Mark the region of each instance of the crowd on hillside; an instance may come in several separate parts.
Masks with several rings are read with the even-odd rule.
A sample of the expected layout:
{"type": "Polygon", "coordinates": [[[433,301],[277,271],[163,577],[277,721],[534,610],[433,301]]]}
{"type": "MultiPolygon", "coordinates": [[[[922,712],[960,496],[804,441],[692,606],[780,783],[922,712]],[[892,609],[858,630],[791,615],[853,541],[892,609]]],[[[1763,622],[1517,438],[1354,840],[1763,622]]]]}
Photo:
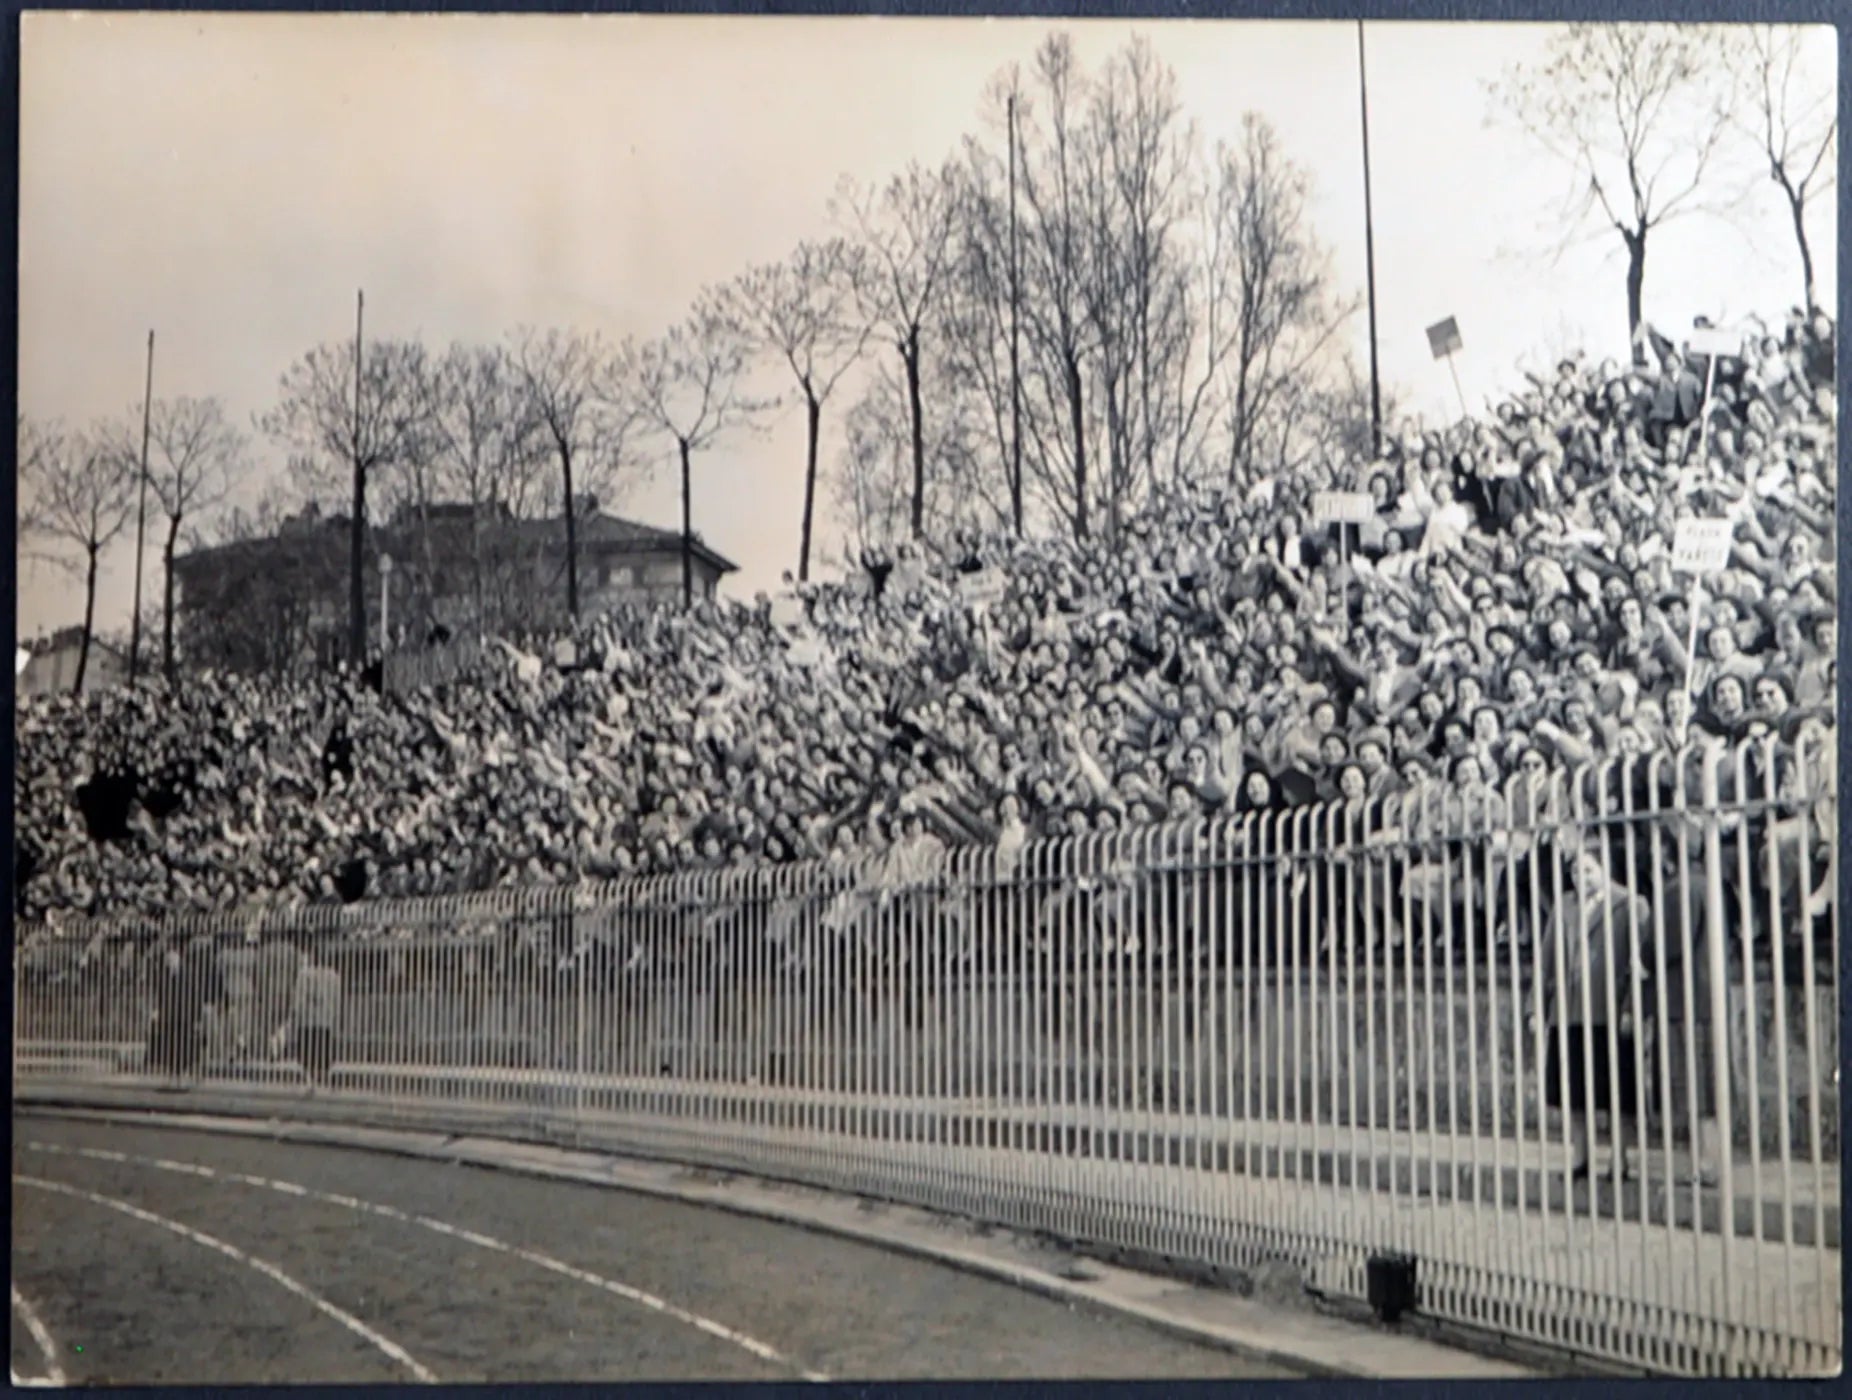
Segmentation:
{"type": "Polygon", "coordinates": [[[1834,722],[1834,327],[1799,315],[1713,366],[1652,335],[1643,364],[1567,359],[1481,420],[1388,439],[1377,456],[1155,496],[1114,540],[987,538],[866,555],[856,576],[757,600],[609,613],[535,654],[495,642],[466,675],[400,695],[332,674],[308,680],[197,673],[177,684],[22,702],[17,722],[17,904],[25,917],[366,898],[988,842],[1013,850],[1032,838],[1432,788],[1481,793],[1527,773],[1756,734],[1815,739],[1834,722]],[[1706,579],[1695,666],[1688,659],[1690,579],[1671,568],[1675,522],[1693,516],[1733,521],[1728,569],[1706,579]],[[1351,524],[1315,524],[1316,495],[1367,492],[1375,511],[1351,524]]]}

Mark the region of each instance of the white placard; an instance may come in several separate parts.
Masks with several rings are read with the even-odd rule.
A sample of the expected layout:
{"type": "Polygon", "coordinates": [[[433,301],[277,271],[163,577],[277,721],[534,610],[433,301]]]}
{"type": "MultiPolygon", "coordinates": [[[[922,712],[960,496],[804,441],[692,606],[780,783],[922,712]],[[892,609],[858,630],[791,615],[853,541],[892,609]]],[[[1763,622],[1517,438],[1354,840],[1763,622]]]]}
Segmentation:
{"type": "Polygon", "coordinates": [[[1001,571],[988,569],[963,576],[960,582],[960,592],[966,603],[972,606],[987,608],[1002,600],[1007,589],[1007,580],[1001,571]]]}
{"type": "Polygon", "coordinates": [[[1313,519],[1315,524],[1341,523],[1363,523],[1374,519],[1378,512],[1373,497],[1366,492],[1345,492],[1325,491],[1315,493],[1313,501],[1313,519]]]}
{"type": "Polygon", "coordinates": [[[1745,337],[1741,331],[1724,328],[1706,327],[1693,329],[1687,341],[1687,351],[1694,356],[1737,356],[1741,353],[1745,337]]]}
{"type": "Polygon", "coordinates": [[[794,594],[784,593],[776,596],[772,599],[770,609],[770,619],[773,625],[780,628],[789,629],[801,625],[805,618],[803,600],[794,594]]]}
{"type": "Polygon", "coordinates": [[[1727,567],[1732,539],[1733,523],[1730,519],[1691,518],[1679,521],[1675,531],[1672,562],[1674,570],[1699,574],[1714,573],[1727,567]]]}

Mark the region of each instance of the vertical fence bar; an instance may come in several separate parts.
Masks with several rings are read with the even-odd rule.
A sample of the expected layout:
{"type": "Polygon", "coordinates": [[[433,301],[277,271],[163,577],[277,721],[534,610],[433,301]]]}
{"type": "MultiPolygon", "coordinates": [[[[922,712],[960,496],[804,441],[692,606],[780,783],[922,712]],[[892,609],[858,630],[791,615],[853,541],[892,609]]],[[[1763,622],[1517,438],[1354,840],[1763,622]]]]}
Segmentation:
{"type": "Polygon", "coordinates": [[[1833,1325],[1816,1325],[1813,1336],[1821,1351],[1828,1351],[1839,1334],[1838,1315],[1844,1307],[1830,1308],[1828,1300],[1836,1295],[1838,1280],[1830,1270],[1825,1227],[1825,1205],[1828,1179],[1823,1168],[1822,1142],[1826,1126],[1821,1091],[1824,1065],[1821,1053],[1816,981],[1816,926],[1810,833],[1817,812],[1823,809],[1831,819],[1834,815],[1827,789],[1831,785],[1819,781],[1820,774],[1830,774],[1832,754],[1816,752],[1804,735],[1794,759],[1798,768],[1796,785],[1800,796],[1794,824],[1796,886],[1801,934],[1800,960],[1803,1000],[1803,1023],[1807,1097],[1808,1150],[1813,1208],[1812,1215],[1814,1283],[1821,1323],[1831,1318],[1833,1325]]]}
{"type": "MultiPolygon", "coordinates": [[[[1735,1250],[1732,1214],[1734,1198],[1733,1142],[1734,1138],[1730,1077],[1730,1026],[1728,1012],[1728,949],[1723,908],[1723,861],[1721,841],[1721,801],[1717,772],[1718,752],[1707,748],[1701,752],[1704,894],[1707,966],[1709,970],[1710,1056],[1717,1127],[1721,1249],[1721,1270],[1715,1275],[1706,1270],[1698,1275],[1711,1285],[1712,1310],[1723,1330],[1720,1361],[1726,1373],[1734,1369],[1735,1332],[1727,1313],[1727,1303],[1717,1295],[1717,1279],[1732,1279],[1735,1250]]],[[[1701,1220],[1702,1195],[1697,1202],[1701,1220]]]]}
{"type": "MultiPolygon", "coordinates": [[[[1784,1297],[1796,1298],[1794,1219],[1795,1203],[1791,1114],[1792,1105],[1785,949],[1788,932],[1782,912],[1782,872],[1779,860],[1780,805],[1776,747],[1772,736],[1763,740],[1756,751],[1762,768],[1763,836],[1770,955],[1771,1027],[1776,1085],[1776,1124],[1781,1222],[1779,1227],[1784,1297]]],[[[1804,1331],[1804,1320],[1790,1320],[1781,1365],[1786,1370],[1795,1364],[1793,1339],[1804,1331]]],[[[1764,1206],[1758,1194],[1755,1210],[1759,1221],[1764,1206]]]]}
{"type": "MultiPolygon", "coordinates": [[[[1764,1336],[1754,1303],[1765,1296],[1764,1206],[1761,1095],[1761,1043],[1756,970],[1756,902],[1753,884],[1751,825],[1754,820],[1752,787],[1747,765],[1750,743],[1737,746],[1731,756],[1731,791],[1726,802],[1734,807],[1735,905],[1742,970],[1742,1039],[1746,1084],[1743,1097],[1747,1110],[1750,1204],[1749,1289],[1734,1323],[1749,1333],[1744,1344],[1759,1347],[1764,1336]]],[[[1735,1200],[1724,1203],[1725,1230],[1735,1233],[1735,1200]]]]}

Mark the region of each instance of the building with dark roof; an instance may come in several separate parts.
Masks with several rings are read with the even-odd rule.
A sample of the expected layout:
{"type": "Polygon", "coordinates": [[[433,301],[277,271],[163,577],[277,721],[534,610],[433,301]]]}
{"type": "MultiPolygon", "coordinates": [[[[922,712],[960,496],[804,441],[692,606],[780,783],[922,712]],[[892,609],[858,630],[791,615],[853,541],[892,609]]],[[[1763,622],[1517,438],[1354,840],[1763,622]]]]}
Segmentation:
{"type": "MultiPolygon", "coordinates": [[[[447,503],[402,510],[388,524],[369,529],[363,557],[369,632],[378,651],[383,578],[392,650],[415,648],[450,635],[518,635],[559,625],[567,615],[566,534],[564,518],[523,518],[499,509],[447,503]]],[[[350,519],[309,511],[286,522],[274,535],[196,550],[174,560],[181,649],[188,665],[266,672],[337,663],[347,654],[350,519]]],[[[681,534],[605,514],[588,498],[576,519],[580,616],[591,617],[625,604],[681,603],[684,590],[681,534]]],[[[715,597],[721,579],[737,567],[695,536],[688,551],[695,599],[715,597]]]]}

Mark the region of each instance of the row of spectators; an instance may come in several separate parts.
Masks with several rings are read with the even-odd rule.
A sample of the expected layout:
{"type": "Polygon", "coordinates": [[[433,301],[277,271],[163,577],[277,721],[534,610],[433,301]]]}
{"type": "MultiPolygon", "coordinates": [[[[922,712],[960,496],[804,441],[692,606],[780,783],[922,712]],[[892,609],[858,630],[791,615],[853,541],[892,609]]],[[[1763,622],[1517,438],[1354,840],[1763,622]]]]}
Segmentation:
{"type": "Polygon", "coordinates": [[[1387,798],[1438,783],[1473,790],[1537,771],[1768,733],[1793,741],[1831,726],[1835,688],[1833,326],[1799,316],[1713,366],[1653,335],[1639,364],[1568,359],[1481,420],[1393,437],[1373,460],[1323,463],[1155,497],[1116,540],[962,538],[938,553],[912,545],[864,558],[858,576],[756,601],[612,612],[535,655],[498,642],[452,681],[398,695],[346,679],[190,675],[179,685],[26,701],[18,719],[19,910],[125,912],[438,892],[985,841],[1015,849],[1031,838],[1342,798],[1387,798]],[[1732,521],[1729,568],[1706,579],[1695,662],[1689,656],[1691,580],[1671,567],[1675,524],[1692,516],[1732,521]],[[1315,524],[1317,494],[1367,492],[1375,509],[1357,524],[1315,524]]]}

